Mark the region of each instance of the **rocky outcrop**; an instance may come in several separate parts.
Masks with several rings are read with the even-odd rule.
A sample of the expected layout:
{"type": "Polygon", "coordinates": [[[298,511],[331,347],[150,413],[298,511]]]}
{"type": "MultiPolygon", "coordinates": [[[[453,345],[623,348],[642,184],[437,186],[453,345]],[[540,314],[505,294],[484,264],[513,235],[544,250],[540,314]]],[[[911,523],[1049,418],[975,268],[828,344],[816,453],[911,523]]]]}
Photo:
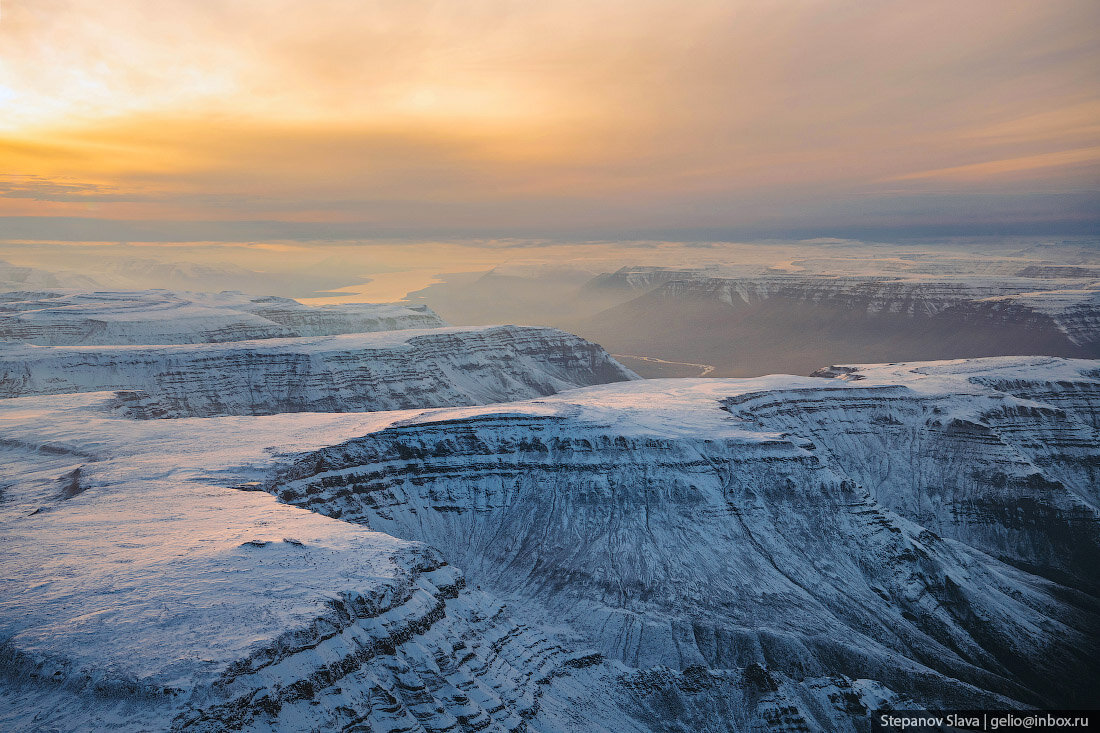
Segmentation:
{"type": "Polygon", "coordinates": [[[193,692],[191,701],[172,721],[172,730],[197,731],[296,729],[304,719],[317,730],[522,730],[539,709],[539,702],[553,678],[587,662],[583,655],[575,656],[536,631],[514,624],[504,607],[479,593],[464,593],[462,576],[429,553],[400,586],[369,597],[344,595],[330,602],[330,613],[301,629],[290,631],[227,667],[209,689],[193,692]]]}
{"type": "Polygon", "coordinates": [[[523,399],[577,387],[636,378],[597,345],[558,330],[541,328],[496,327],[413,330],[304,339],[275,339],[191,346],[42,347],[15,344],[0,352],[0,397],[110,390],[121,390],[118,405],[136,417],[163,417],[266,414],[309,411],[320,412],[369,411],[476,404],[523,399]]]}

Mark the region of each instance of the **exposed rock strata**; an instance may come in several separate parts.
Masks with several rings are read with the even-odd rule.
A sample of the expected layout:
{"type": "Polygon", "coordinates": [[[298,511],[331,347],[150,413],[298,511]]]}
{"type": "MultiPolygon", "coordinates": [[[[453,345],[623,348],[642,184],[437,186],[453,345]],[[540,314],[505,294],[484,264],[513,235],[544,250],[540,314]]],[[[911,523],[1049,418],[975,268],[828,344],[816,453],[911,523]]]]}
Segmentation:
{"type": "Polygon", "coordinates": [[[550,394],[566,389],[637,377],[595,344],[552,328],[506,327],[428,329],[296,339],[272,339],[203,345],[44,347],[14,344],[0,351],[0,397],[110,390],[123,391],[118,404],[136,417],[166,417],[267,414],[310,411],[319,412],[371,411],[502,402],[550,394]]]}
{"type": "Polygon", "coordinates": [[[437,547],[475,582],[578,628],[602,653],[632,667],[743,669],[755,663],[797,679],[836,673],[875,680],[892,690],[947,703],[1081,705],[1096,677],[1098,518],[1095,473],[1100,451],[1096,430],[1065,410],[984,387],[994,379],[1091,380],[1088,362],[1031,365],[1025,360],[992,360],[954,369],[934,384],[920,382],[921,365],[852,383],[789,378],[641,383],[591,389],[525,405],[437,413],[314,453],[286,471],[269,489],[284,501],[437,547]]]}

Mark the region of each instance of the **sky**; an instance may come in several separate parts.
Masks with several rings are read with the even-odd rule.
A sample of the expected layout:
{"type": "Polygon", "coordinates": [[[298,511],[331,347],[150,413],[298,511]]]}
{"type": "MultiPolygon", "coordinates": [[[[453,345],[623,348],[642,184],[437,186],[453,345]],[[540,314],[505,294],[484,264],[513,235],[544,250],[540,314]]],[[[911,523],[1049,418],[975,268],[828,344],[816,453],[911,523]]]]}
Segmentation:
{"type": "Polygon", "coordinates": [[[522,1],[332,0],[0,0],[0,241],[358,241],[378,237],[531,237],[601,239],[1046,233],[1095,234],[1100,223],[1100,6],[1095,0],[738,0],[522,1]]]}

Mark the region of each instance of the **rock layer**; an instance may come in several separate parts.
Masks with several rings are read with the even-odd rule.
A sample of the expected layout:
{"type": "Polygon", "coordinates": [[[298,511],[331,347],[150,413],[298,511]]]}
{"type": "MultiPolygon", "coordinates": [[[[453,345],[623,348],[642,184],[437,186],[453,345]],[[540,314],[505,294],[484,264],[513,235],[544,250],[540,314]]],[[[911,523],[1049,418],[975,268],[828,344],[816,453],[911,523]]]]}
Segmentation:
{"type": "Polygon", "coordinates": [[[6,544],[0,559],[0,728],[15,730],[111,728],[122,730],[731,730],[866,731],[875,708],[1088,706],[1100,675],[1096,584],[1098,435],[1093,423],[1096,362],[1016,358],[891,365],[836,365],[816,377],[637,381],[602,385],[512,404],[382,413],[298,414],[177,420],[129,420],[111,392],[0,399],[0,533],[6,544]]]}
{"type": "Polygon", "coordinates": [[[136,417],[165,417],[267,414],[310,411],[322,412],[369,411],[500,402],[550,394],[566,389],[637,377],[595,344],[554,329],[501,326],[481,329],[463,328],[412,330],[303,339],[270,339],[219,344],[165,346],[63,347],[11,346],[0,352],[0,397],[122,389],[118,404],[136,417]]]}
{"type": "Polygon", "coordinates": [[[219,343],[255,339],[319,336],[445,326],[442,320],[426,307],[397,304],[353,304],[310,307],[288,298],[271,296],[255,297],[232,291],[218,294],[177,292],[162,290],[126,291],[92,291],[48,290],[0,293],[0,340],[50,346],[219,343]]]}

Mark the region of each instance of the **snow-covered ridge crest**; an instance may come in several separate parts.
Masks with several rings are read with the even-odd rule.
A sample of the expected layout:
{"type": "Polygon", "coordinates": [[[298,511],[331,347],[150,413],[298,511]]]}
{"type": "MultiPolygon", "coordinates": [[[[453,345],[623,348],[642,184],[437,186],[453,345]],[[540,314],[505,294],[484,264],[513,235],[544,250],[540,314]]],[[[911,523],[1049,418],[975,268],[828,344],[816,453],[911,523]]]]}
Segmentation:
{"type": "Polygon", "coordinates": [[[0,339],[42,345],[181,344],[237,341],[255,339],[317,336],[445,326],[444,322],[426,306],[378,303],[307,306],[291,299],[273,296],[254,297],[237,292],[197,293],[162,290],[118,291],[47,290],[0,293],[0,339]]]}
{"type": "Polygon", "coordinates": [[[196,345],[48,347],[11,344],[0,352],[0,397],[113,390],[123,391],[118,404],[135,417],[170,417],[267,414],[304,411],[327,412],[366,411],[502,402],[549,394],[576,387],[637,378],[597,345],[553,328],[500,326],[418,329],[295,339],[267,339],[196,345]]]}

